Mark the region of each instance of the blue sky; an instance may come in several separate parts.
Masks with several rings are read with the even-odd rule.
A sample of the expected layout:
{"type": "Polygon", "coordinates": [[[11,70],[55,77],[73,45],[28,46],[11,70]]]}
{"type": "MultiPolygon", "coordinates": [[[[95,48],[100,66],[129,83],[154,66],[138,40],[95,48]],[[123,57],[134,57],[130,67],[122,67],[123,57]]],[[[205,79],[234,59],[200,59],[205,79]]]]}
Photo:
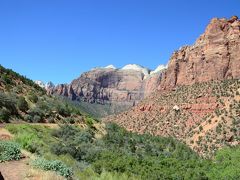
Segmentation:
{"type": "Polygon", "coordinates": [[[134,63],[153,69],[160,64],[166,64],[173,51],[178,49],[181,45],[191,44],[203,33],[206,26],[212,17],[230,17],[234,15],[240,16],[240,1],[238,0],[169,0],[165,1],[159,0],[20,0],[0,0],[0,64],[8,68],[10,68],[34,80],[52,81],[55,83],[67,83],[77,77],[83,72],[97,66],[104,66],[112,64],[120,68],[126,64],[134,63]]]}

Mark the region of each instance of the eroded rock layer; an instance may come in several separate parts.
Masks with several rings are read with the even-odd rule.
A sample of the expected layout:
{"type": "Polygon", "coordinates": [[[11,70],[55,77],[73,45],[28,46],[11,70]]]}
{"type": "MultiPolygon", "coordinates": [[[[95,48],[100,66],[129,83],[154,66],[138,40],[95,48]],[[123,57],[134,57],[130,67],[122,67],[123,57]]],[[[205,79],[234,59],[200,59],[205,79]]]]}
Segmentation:
{"type": "Polygon", "coordinates": [[[240,32],[240,22],[237,17],[233,16],[230,20],[224,19],[226,18],[220,19],[214,18],[207,27],[204,34],[201,35],[193,46],[187,46],[183,47],[179,50],[173,53],[168,65],[168,69],[163,73],[163,77],[159,85],[159,89],[167,89],[172,88],[179,85],[190,85],[195,83],[211,81],[212,80],[219,80],[239,78],[240,76],[240,32]]]}

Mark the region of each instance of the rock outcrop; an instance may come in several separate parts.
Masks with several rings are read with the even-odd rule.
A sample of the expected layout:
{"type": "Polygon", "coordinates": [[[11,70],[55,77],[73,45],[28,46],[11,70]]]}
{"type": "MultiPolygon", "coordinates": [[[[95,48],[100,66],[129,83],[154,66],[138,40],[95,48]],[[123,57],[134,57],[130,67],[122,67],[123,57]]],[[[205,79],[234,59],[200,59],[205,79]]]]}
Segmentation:
{"type": "Polygon", "coordinates": [[[196,83],[205,82],[213,80],[219,80],[239,78],[240,76],[240,58],[239,54],[240,50],[240,22],[236,16],[234,16],[229,20],[224,18],[220,19],[216,18],[212,19],[210,23],[207,27],[204,34],[199,37],[194,45],[180,48],[178,51],[174,52],[170,60],[168,65],[168,69],[163,73],[161,83],[160,81],[159,89],[170,89],[180,85],[190,85],[196,83]]]}

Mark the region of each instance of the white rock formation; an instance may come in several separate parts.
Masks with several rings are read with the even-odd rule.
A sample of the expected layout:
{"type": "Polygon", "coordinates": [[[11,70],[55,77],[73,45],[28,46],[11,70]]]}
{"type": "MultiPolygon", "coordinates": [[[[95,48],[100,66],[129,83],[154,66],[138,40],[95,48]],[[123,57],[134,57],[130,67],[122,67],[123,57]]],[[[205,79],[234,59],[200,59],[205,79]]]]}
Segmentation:
{"type": "Polygon", "coordinates": [[[142,72],[145,76],[148,76],[150,72],[150,70],[146,68],[136,64],[129,64],[120,69],[123,70],[131,70],[138,71],[142,72]]]}
{"type": "Polygon", "coordinates": [[[36,80],[37,81],[33,81],[41,87],[47,90],[51,88],[54,88],[55,86],[51,81],[47,83],[42,82],[44,81],[36,80]]]}
{"type": "Polygon", "coordinates": [[[46,90],[52,88],[56,87],[55,86],[50,80],[49,82],[45,84],[45,88],[46,90]]]}
{"type": "Polygon", "coordinates": [[[150,72],[151,75],[157,73],[161,72],[166,69],[167,69],[167,66],[163,65],[159,65],[155,70],[150,72]]]}
{"type": "Polygon", "coordinates": [[[109,65],[103,68],[107,69],[118,69],[113,65],[109,65]]]}
{"type": "Polygon", "coordinates": [[[45,88],[45,83],[39,80],[37,80],[33,82],[37,83],[36,84],[43,88],[45,88]]]}

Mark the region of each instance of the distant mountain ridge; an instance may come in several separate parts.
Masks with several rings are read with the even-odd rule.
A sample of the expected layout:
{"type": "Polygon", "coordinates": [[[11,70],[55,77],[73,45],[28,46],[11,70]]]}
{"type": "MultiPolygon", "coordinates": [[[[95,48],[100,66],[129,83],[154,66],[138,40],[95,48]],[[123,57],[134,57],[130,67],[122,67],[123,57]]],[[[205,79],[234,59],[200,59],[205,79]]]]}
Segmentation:
{"type": "Polygon", "coordinates": [[[55,87],[55,85],[50,81],[46,83],[44,83],[44,82],[39,80],[35,80],[34,82],[41,87],[47,90],[55,87]]]}
{"type": "Polygon", "coordinates": [[[86,105],[91,106],[91,104],[99,106],[99,114],[96,116],[104,116],[121,112],[136,104],[155,90],[161,77],[161,73],[167,68],[163,64],[158,67],[153,71],[139,65],[133,64],[129,64],[121,68],[116,68],[115,66],[111,65],[104,67],[96,67],[89,71],[84,73],[78,78],[74,80],[69,84],[61,84],[54,86],[45,87],[49,94],[55,94],[67,97],[72,100],[80,102],[86,102],[89,104],[83,103],[86,105]],[[107,109],[102,105],[108,106],[108,110],[104,110],[107,109]]]}

